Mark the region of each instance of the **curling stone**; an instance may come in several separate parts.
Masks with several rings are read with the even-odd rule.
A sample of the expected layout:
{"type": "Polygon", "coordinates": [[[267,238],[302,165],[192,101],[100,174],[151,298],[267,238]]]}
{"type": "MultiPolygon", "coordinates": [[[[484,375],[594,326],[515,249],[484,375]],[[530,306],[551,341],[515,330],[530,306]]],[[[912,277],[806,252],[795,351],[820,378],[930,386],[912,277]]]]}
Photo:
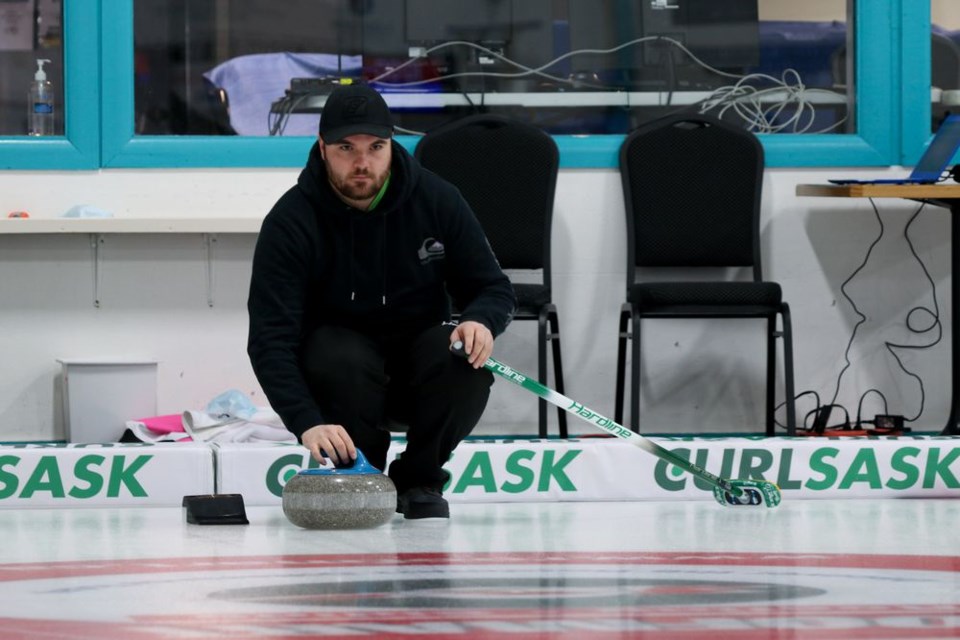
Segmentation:
{"type": "Polygon", "coordinates": [[[304,469],[288,480],[282,492],[282,508],[287,519],[295,525],[309,529],[356,529],[377,527],[388,522],[397,510],[397,491],[391,479],[369,463],[358,449],[356,459],[351,466],[304,469]]]}

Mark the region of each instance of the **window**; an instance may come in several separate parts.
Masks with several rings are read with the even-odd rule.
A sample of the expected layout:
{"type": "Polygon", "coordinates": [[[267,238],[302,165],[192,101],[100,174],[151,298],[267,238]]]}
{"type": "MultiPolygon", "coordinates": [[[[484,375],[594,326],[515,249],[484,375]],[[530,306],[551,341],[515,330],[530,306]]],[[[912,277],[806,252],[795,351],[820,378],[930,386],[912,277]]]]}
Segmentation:
{"type": "MultiPolygon", "coordinates": [[[[37,0],[29,3],[37,8],[34,36],[35,49],[31,51],[17,50],[0,52],[0,65],[20,80],[0,83],[1,109],[5,123],[0,134],[0,165],[5,168],[34,169],[77,169],[94,168],[99,165],[99,94],[100,88],[98,7],[95,2],[58,1],[37,0]],[[36,68],[36,57],[51,59],[48,75],[54,94],[54,136],[27,136],[27,105],[28,89],[36,68]],[[90,33],[93,38],[58,38],[55,26],[60,11],[60,32],[90,33]]],[[[18,2],[0,2],[0,13],[10,4],[17,6],[18,2]]]]}
{"type": "Polygon", "coordinates": [[[800,12],[791,3],[751,0],[447,0],[289,1],[280,4],[268,0],[137,0],[134,17],[136,134],[279,136],[313,136],[325,96],[340,81],[364,81],[377,86],[391,105],[402,130],[415,134],[479,110],[502,113],[529,121],[556,135],[623,134],[643,122],[672,111],[692,108],[735,121],[759,133],[853,133],[846,85],[836,77],[835,60],[846,45],[846,0],[829,0],[800,12]]]}
{"type": "MultiPolygon", "coordinates": [[[[597,56],[593,70],[584,67],[585,54],[569,55],[585,41],[574,33],[580,0],[484,0],[470,3],[466,14],[450,16],[452,2],[410,1],[458,27],[443,34],[464,38],[470,45],[446,46],[422,24],[408,25],[404,0],[135,0],[63,0],[62,5],[62,72],[51,68],[53,82],[63,82],[61,135],[33,138],[12,129],[0,132],[0,164],[9,168],[300,166],[311,143],[321,96],[293,103],[289,95],[313,95],[324,75],[348,75],[393,82],[430,81],[389,96],[409,134],[398,137],[410,149],[417,141],[415,133],[471,109],[501,110],[533,119],[557,137],[563,167],[614,167],[623,130],[668,109],[688,108],[715,89],[697,68],[682,60],[673,39],[734,75],[763,70],[776,79],[787,68],[796,68],[808,101],[780,108],[784,95],[768,95],[755,104],[770,104],[777,123],[786,123],[799,111],[814,115],[804,133],[760,133],[769,166],[883,165],[914,160],[928,139],[936,111],[931,109],[929,73],[931,47],[920,46],[932,29],[928,4],[893,0],[853,0],[856,20],[847,20],[847,0],[762,0],[756,3],[759,56],[753,63],[752,17],[726,26],[741,39],[729,56],[683,21],[660,24],[659,38],[597,56]],[[291,70],[251,84],[262,96],[248,99],[241,88],[226,86],[227,68],[237,60],[288,53],[291,70]],[[477,46],[535,69],[561,57],[544,71],[573,83],[571,91],[538,74],[491,76],[513,66],[477,46]],[[852,81],[834,78],[830,56],[841,36],[856,54],[845,59],[852,81]],[[246,108],[258,109],[250,120],[262,130],[250,134],[237,119],[246,108]],[[401,69],[411,49],[425,54],[401,69]],[[614,90],[594,90],[591,74],[614,90]],[[555,47],[548,51],[535,42],[547,36],[555,47]],[[476,6],[486,12],[477,24],[476,6]]],[[[646,14],[680,12],[695,0],[582,0],[597,9],[588,19],[600,28],[585,45],[627,42],[635,35],[651,36],[646,14]]],[[[0,93],[24,126],[26,87],[4,81],[0,93]]],[[[723,115],[746,122],[758,116],[740,113],[751,100],[741,99],[723,115]]],[[[32,67],[12,64],[29,84],[32,67]]],[[[932,0],[935,9],[953,0],[932,0]]],[[[739,0],[708,5],[738,6],[739,0]]],[[[38,6],[58,0],[31,0],[38,6]]]]}
{"type": "Polygon", "coordinates": [[[62,136],[64,131],[63,104],[63,54],[61,30],[61,6],[59,0],[3,0],[0,4],[0,72],[4,79],[0,109],[0,135],[7,136],[29,135],[62,136]]]}
{"type": "Polygon", "coordinates": [[[931,87],[932,131],[937,129],[947,115],[960,113],[960,6],[955,2],[947,2],[933,0],[931,16],[932,25],[931,34],[931,87]]]}

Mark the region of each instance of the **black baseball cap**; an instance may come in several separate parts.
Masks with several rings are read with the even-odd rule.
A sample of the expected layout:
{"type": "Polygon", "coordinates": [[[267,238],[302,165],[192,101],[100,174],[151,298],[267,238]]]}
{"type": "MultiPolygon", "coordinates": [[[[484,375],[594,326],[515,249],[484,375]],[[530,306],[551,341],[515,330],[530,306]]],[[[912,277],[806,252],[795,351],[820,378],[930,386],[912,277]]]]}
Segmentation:
{"type": "Polygon", "coordinates": [[[376,136],[382,138],[391,138],[393,131],[393,121],[388,107],[382,96],[374,89],[364,84],[340,85],[330,93],[324,105],[319,122],[319,134],[325,143],[335,143],[350,135],[363,134],[376,136]]]}

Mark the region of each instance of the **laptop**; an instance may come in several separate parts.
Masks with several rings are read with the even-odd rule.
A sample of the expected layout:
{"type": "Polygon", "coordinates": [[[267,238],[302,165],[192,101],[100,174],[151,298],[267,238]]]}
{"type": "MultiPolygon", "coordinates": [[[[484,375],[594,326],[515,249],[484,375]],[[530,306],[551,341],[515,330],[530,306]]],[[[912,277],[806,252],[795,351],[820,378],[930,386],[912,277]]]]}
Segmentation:
{"type": "Polygon", "coordinates": [[[944,121],[909,176],[905,178],[893,179],[858,180],[836,179],[829,180],[830,183],[841,185],[848,184],[930,184],[939,182],[948,165],[960,146],[960,115],[950,115],[944,121]]]}

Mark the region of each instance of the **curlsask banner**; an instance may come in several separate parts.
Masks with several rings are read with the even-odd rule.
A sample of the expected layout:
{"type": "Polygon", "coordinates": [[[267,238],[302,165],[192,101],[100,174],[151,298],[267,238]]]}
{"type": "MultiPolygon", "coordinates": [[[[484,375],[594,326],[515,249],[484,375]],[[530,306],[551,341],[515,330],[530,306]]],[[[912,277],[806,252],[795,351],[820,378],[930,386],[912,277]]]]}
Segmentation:
{"type": "MultiPolygon", "coordinates": [[[[184,494],[241,493],[246,505],[279,505],[286,480],[303,468],[317,466],[303,447],[293,444],[142,444],[50,445],[0,445],[0,508],[114,506],[180,506],[184,494]]],[[[785,499],[960,497],[960,439],[942,435],[880,438],[651,438],[655,442],[713,473],[726,478],[761,478],[778,484],[785,499]]],[[[637,500],[712,500],[709,484],[620,439],[602,437],[567,440],[468,440],[460,445],[446,467],[452,476],[444,494],[453,502],[622,501],[637,500]]],[[[398,440],[391,449],[390,459],[402,452],[404,443],[398,440]]]]}
{"type": "MultiPolygon", "coordinates": [[[[960,439],[934,436],[880,438],[650,438],[660,445],[725,478],[760,478],[777,483],[786,499],[857,498],[960,497],[960,439]]],[[[712,499],[709,484],[622,440],[610,438],[586,438],[578,440],[469,440],[461,444],[446,467],[452,477],[444,491],[450,502],[485,502],[712,499]]],[[[303,468],[317,466],[302,446],[285,444],[257,445],[217,444],[217,488],[222,493],[242,493],[247,504],[279,504],[285,481],[303,468]]],[[[404,450],[402,441],[391,447],[390,459],[404,450]]]]}
{"type": "Polygon", "coordinates": [[[214,488],[214,456],[209,445],[188,443],[152,443],[132,444],[106,443],[102,444],[29,444],[0,446],[0,508],[49,507],[161,506],[180,506],[184,495],[212,493],[214,488]]]}

